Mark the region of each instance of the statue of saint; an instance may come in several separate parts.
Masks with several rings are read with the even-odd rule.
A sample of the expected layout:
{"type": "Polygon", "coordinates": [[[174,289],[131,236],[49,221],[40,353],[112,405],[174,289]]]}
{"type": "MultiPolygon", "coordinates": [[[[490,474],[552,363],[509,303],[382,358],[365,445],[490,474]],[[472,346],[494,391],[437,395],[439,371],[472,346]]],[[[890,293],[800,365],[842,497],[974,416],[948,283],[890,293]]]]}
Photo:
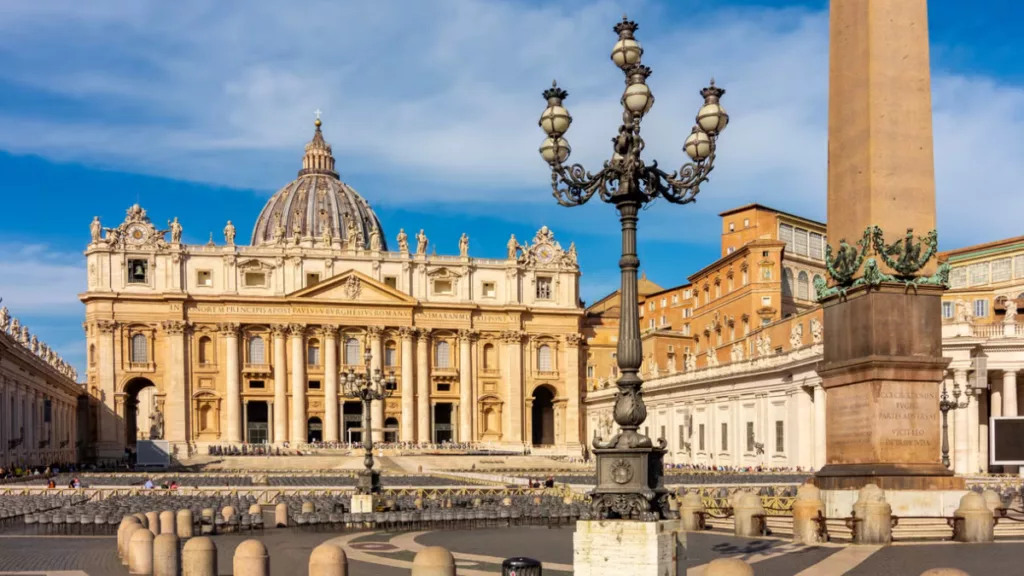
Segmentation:
{"type": "Polygon", "coordinates": [[[426,254],[427,249],[428,245],[428,240],[425,234],[423,228],[416,234],[417,244],[417,254],[426,254]]]}
{"type": "Polygon", "coordinates": [[[281,242],[285,235],[286,231],[284,226],[282,223],[280,213],[274,213],[274,221],[273,240],[276,242],[281,242]]]}
{"type": "Polygon", "coordinates": [[[29,347],[32,352],[38,354],[40,350],[40,343],[36,335],[32,335],[29,343],[29,347]]]}
{"type": "Polygon", "coordinates": [[[379,227],[375,225],[371,230],[370,239],[370,249],[373,251],[381,251],[381,236],[379,227]]]}
{"type": "Polygon", "coordinates": [[[464,257],[468,257],[469,239],[466,233],[463,233],[460,238],[459,244],[460,256],[464,257]]]}
{"type": "Polygon", "coordinates": [[[1005,302],[1005,308],[1004,323],[1009,324],[1014,324],[1017,311],[1016,299],[1010,296],[1007,296],[1005,302]]]}
{"type": "Polygon", "coordinates": [[[0,332],[5,332],[9,329],[10,323],[10,314],[8,309],[5,305],[4,307],[0,308],[0,332]]]}
{"type": "Polygon", "coordinates": [[[173,221],[169,222],[169,228],[171,235],[171,242],[176,244],[180,243],[182,234],[182,227],[179,222],[177,217],[174,217],[173,221]]]}
{"type": "Polygon", "coordinates": [[[795,349],[801,347],[803,343],[803,332],[802,323],[797,323],[791,328],[790,341],[790,345],[792,349],[795,349]]]}
{"type": "Polygon", "coordinates": [[[508,259],[513,260],[517,260],[520,247],[513,233],[507,244],[507,255],[508,259]]]}
{"type": "Polygon", "coordinates": [[[235,227],[229,219],[223,231],[226,243],[229,246],[233,246],[235,241],[236,231],[235,227]]]}
{"type": "Polygon", "coordinates": [[[822,343],[823,339],[823,326],[821,322],[816,319],[812,318],[810,322],[813,343],[818,344],[822,343]]]}
{"type": "Polygon", "coordinates": [[[94,218],[90,225],[91,241],[94,243],[101,241],[102,226],[100,220],[98,216],[94,216],[94,218]]]}
{"type": "Polygon", "coordinates": [[[408,241],[408,237],[404,230],[405,229],[401,229],[397,236],[397,240],[399,247],[401,253],[405,254],[409,252],[408,241]]]}
{"type": "Polygon", "coordinates": [[[360,236],[361,236],[354,218],[347,213],[345,218],[346,222],[346,242],[349,248],[353,249],[357,248],[360,236]]]}
{"type": "Polygon", "coordinates": [[[156,407],[150,417],[152,422],[150,433],[150,439],[163,439],[164,429],[164,420],[162,412],[156,407]]]}

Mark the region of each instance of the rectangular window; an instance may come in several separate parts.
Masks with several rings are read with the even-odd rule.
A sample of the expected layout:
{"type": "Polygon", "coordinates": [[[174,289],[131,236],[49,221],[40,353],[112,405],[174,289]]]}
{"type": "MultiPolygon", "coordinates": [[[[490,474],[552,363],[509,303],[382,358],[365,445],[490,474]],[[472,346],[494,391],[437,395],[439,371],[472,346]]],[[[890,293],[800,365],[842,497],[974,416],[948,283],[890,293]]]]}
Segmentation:
{"type": "Polygon", "coordinates": [[[819,260],[823,260],[823,236],[820,234],[811,232],[810,236],[809,251],[809,255],[812,259],[819,260]]]}
{"type": "Polygon", "coordinates": [[[663,424],[661,427],[660,425],[660,437],[661,439],[665,439],[666,435],[666,428],[663,424]]]}
{"type": "Polygon", "coordinates": [[[652,300],[649,304],[649,309],[652,311],[656,310],[655,309],[655,304],[652,300]]]}
{"type": "Polygon", "coordinates": [[[265,389],[265,382],[262,380],[250,380],[249,383],[249,389],[265,389]]]}
{"type": "Polygon", "coordinates": [[[727,254],[730,254],[734,252],[735,250],[735,248],[733,247],[728,247],[727,250],[727,254]]]}
{"type": "Polygon", "coordinates": [[[496,286],[494,282],[482,282],[482,296],[485,298],[496,298],[496,286]]]}
{"type": "Polygon", "coordinates": [[[1014,259],[1014,278],[1017,279],[1024,278],[1024,255],[1017,255],[1014,259]]]}
{"type": "Polygon", "coordinates": [[[994,283],[1007,281],[1011,280],[1012,273],[1011,266],[1011,258],[1003,258],[1003,259],[991,261],[991,281],[994,283]]]}
{"type": "Polygon", "coordinates": [[[748,228],[750,226],[750,222],[749,218],[745,218],[743,222],[744,228],[748,228]]]}
{"type": "Polygon", "coordinates": [[[552,279],[549,277],[538,277],[536,285],[536,298],[539,300],[552,300],[552,279]]]}
{"type": "Polygon", "coordinates": [[[685,324],[683,327],[683,335],[685,336],[689,336],[691,332],[691,329],[690,324],[685,324]]]}
{"type": "Polygon", "coordinates": [[[746,442],[747,446],[746,451],[750,453],[754,452],[755,446],[754,423],[747,421],[746,424],[746,442]]]}
{"type": "Polygon", "coordinates": [[[385,348],[384,353],[385,366],[392,367],[396,366],[396,348],[388,346],[390,347],[385,348]]]}
{"type": "Polygon", "coordinates": [[[678,295],[676,294],[675,293],[672,297],[672,304],[678,304],[678,295]]]}
{"type": "Polygon", "coordinates": [[[950,273],[950,282],[951,288],[963,288],[967,286],[967,271],[966,267],[958,267],[952,269],[950,273]]]}
{"type": "Polygon", "coordinates": [[[384,276],[384,284],[389,287],[397,290],[397,284],[398,284],[396,276],[384,276]]]}
{"type": "Polygon", "coordinates": [[[973,286],[987,284],[989,276],[989,263],[980,263],[978,264],[974,264],[969,267],[969,275],[970,285],[973,286]]]}
{"type": "Polygon", "coordinates": [[[692,310],[691,308],[687,308],[683,310],[683,316],[687,318],[691,317],[692,315],[692,310]]]}
{"type": "Polygon", "coordinates": [[[655,320],[656,319],[652,318],[650,319],[649,320],[649,328],[651,329],[655,328],[655,320]]]}
{"type": "Polygon", "coordinates": [[[594,366],[590,365],[588,366],[587,367],[587,377],[589,378],[593,378],[594,376],[594,366]]]}
{"type": "Polygon", "coordinates": [[[808,246],[809,242],[808,237],[808,231],[803,229],[794,229],[794,252],[799,255],[808,256],[808,246]]]}
{"type": "Polygon", "coordinates": [[[728,451],[728,423],[721,423],[721,451],[725,452],[728,451]]]}
{"type": "Polygon", "coordinates": [[[147,279],[148,261],[143,259],[130,259],[127,264],[128,274],[127,282],[131,284],[143,284],[147,283],[147,279]]]}
{"type": "Polygon", "coordinates": [[[779,229],[779,240],[780,240],[786,243],[785,249],[788,251],[794,251],[793,242],[793,226],[786,224],[780,224],[779,229]]]}
{"type": "Polygon", "coordinates": [[[685,430],[684,426],[680,425],[678,428],[678,446],[680,450],[684,447],[686,443],[685,430]]]}
{"type": "Polygon", "coordinates": [[[705,451],[705,424],[701,423],[698,427],[698,437],[699,451],[705,451]]]}
{"type": "Polygon", "coordinates": [[[660,305],[663,309],[667,304],[667,302],[666,298],[662,298],[660,304],[660,305]]]}
{"type": "Polygon", "coordinates": [[[313,390],[317,390],[321,389],[321,381],[317,380],[312,380],[308,381],[308,389],[313,390]]]}
{"type": "Polygon", "coordinates": [[[196,283],[198,287],[213,287],[212,276],[212,272],[208,270],[198,270],[196,274],[196,283]]]}
{"type": "Polygon", "coordinates": [[[438,279],[433,281],[433,290],[434,294],[448,295],[452,294],[453,290],[453,284],[451,280],[442,280],[438,279]]]}
{"type": "Polygon", "coordinates": [[[988,315],[988,300],[979,299],[974,301],[974,316],[979,317],[984,317],[988,315]]]}
{"type": "Polygon", "coordinates": [[[660,320],[660,325],[664,326],[667,322],[666,316],[664,315],[662,315],[659,320],[660,320]]]}
{"type": "Polygon", "coordinates": [[[763,307],[767,307],[771,306],[771,297],[769,296],[763,296],[761,299],[761,304],[763,307]]]}
{"type": "Polygon", "coordinates": [[[244,285],[247,287],[264,287],[266,284],[266,274],[262,272],[246,272],[244,275],[244,285]]]}
{"type": "Polygon", "coordinates": [[[785,452],[784,447],[784,420],[776,420],[775,425],[775,453],[781,453],[785,452]]]}
{"type": "Polygon", "coordinates": [[[312,345],[308,347],[307,362],[309,366],[320,366],[320,347],[318,346],[312,345]]]}
{"type": "Polygon", "coordinates": [[[729,223],[728,224],[728,230],[731,232],[735,231],[735,224],[731,222],[729,223]]]}
{"type": "Polygon", "coordinates": [[[762,271],[761,275],[762,281],[770,281],[772,278],[772,271],[771,267],[767,266],[763,266],[761,270],[762,271]]]}
{"type": "Polygon", "coordinates": [[[942,302],[942,314],[943,318],[952,318],[954,314],[954,302],[942,302]]]}
{"type": "Polygon", "coordinates": [[[437,392],[451,392],[451,384],[447,382],[437,382],[436,386],[437,392]]]}
{"type": "Polygon", "coordinates": [[[305,286],[308,287],[314,286],[320,282],[320,273],[306,273],[305,278],[305,286]]]}

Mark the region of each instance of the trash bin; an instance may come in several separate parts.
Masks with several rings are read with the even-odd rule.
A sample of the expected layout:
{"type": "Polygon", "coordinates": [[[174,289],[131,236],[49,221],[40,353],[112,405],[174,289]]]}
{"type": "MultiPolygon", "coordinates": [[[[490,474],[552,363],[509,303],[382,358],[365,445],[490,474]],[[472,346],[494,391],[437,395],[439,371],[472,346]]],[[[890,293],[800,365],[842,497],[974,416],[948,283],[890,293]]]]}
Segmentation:
{"type": "Polygon", "coordinates": [[[502,576],[541,576],[542,572],[542,563],[531,558],[521,557],[515,557],[504,560],[502,564],[502,576]]]}

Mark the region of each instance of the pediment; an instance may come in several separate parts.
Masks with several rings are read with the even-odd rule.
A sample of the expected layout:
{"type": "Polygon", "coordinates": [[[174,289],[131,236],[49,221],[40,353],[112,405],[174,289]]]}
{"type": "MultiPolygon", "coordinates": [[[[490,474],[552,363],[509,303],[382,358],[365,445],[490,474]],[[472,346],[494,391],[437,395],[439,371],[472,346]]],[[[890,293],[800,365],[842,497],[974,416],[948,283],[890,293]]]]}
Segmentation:
{"type": "Polygon", "coordinates": [[[274,269],[272,265],[257,259],[248,259],[238,263],[237,268],[242,271],[270,271],[274,269]]]}
{"type": "Polygon", "coordinates": [[[318,301],[415,304],[415,299],[362,273],[351,269],[322,281],[316,285],[307,287],[289,294],[288,298],[318,301]]]}
{"type": "Polygon", "coordinates": [[[446,267],[439,267],[431,270],[427,271],[427,276],[432,278],[443,279],[449,278],[454,279],[463,275],[460,272],[452,268],[446,267]]]}

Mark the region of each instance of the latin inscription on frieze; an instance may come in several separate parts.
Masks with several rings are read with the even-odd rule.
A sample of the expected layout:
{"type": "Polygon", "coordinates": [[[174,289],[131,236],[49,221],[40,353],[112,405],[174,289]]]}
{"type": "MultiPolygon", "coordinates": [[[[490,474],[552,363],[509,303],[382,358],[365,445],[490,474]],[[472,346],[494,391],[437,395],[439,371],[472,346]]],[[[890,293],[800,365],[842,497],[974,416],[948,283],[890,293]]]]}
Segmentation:
{"type": "Polygon", "coordinates": [[[417,313],[417,318],[422,319],[450,320],[461,321],[468,321],[470,318],[470,312],[455,312],[433,311],[425,311],[417,313]]]}
{"type": "Polygon", "coordinates": [[[199,315],[215,315],[219,316],[232,315],[300,316],[312,316],[350,318],[395,318],[408,319],[410,315],[409,311],[384,308],[352,307],[296,306],[238,305],[211,305],[201,304],[189,308],[188,313],[199,315]]]}

